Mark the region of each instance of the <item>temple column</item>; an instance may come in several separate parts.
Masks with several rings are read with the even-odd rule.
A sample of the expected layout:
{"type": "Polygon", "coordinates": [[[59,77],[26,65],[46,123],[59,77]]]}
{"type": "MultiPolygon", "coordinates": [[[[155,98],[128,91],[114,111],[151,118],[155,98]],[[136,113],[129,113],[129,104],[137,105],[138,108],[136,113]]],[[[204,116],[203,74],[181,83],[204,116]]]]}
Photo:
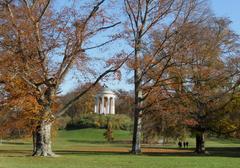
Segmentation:
{"type": "Polygon", "coordinates": [[[109,102],[109,114],[112,114],[112,97],[110,97],[109,102]]]}
{"type": "Polygon", "coordinates": [[[104,96],[102,96],[102,100],[101,113],[99,114],[104,114],[104,96]]]}
{"type": "Polygon", "coordinates": [[[112,100],[112,114],[115,114],[115,97],[113,97],[112,100]]]}
{"type": "Polygon", "coordinates": [[[108,95],[107,100],[107,114],[111,114],[110,107],[110,97],[108,95]]]}
{"type": "Polygon", "coordinates": [[[95,104],[94,109],[94,113],[97,113],[98,100],[98,97],[95,97],[95,104]]]}

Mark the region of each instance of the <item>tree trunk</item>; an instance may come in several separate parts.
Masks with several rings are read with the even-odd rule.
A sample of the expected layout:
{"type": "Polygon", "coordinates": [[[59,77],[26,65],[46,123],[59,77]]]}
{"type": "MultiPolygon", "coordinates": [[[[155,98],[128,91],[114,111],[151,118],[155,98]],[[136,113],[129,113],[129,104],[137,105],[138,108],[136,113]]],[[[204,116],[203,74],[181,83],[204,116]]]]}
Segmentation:
{"type": "Polygon", "coordinates": [[[141,148],[142,126],[142,103],[143,103],[142,101],[143,95],[141,87],[142,80],[141,79],[141,70],[138,64],[139,63],[140,55],[141,38],[140,34],[135,40],[135,65],[138,66],[134,68],[136,68],[134,71],[134,87],[135,93],[134,112],[134,126],[132,144],[132,151],[130,151],[134,154],[140,154],[141,152],[141,148]]]}
{"type": "Polygon", "coordinates": [[[132,143],[132,151],[130,151],[134,154],[138,154],[141,153],[141,119],[140,117],[136,117],[135,115],[134,122],[133,138],[132,143]]]}
{"type": "Polygon", "coordinates": [[[205,144],[204,133],[205,132],[201,131],[197,133],[196,136],[196,148],[195,152],[200,154],[201,153],[205,153],[206,152],[205,149],[205,144]]]}
{"type": "MultiPolygon", "coordinates": [[[[141,147],[142,129],[142,117],[141,119],[142,113],[142,92],[139,87],[139,84],[138,82],[137,82],[138,84],[135,84],[135,101],[134,118],[134,128],[133,132],[132,147],[132,151],[130,151],[134,154],[140,154],[141,152],[141,147]]],[[[135,81],[137,81],[138,81],[139,77],[138,72],[139,74],[139,70],[138,68],[135,72],[135,81]]]]}
{"type": "Polygon", "coordinates": [[[32,140],[33,146],[33,154],[36,150],[36,132],[34,130],[32,133],[32,138],[33,142],[32,140]]]}
{"type": "Polygon", "coordinates": [[[35,144],[33,145],[34,147],[33,156],[57,156],[52,152],[51,143],[51,129],[52,123],[50,123],[46,121],[42,121],[40,125],[38,126],[37,127],[33,137],[34,138],[33,141],[35,144]]]}

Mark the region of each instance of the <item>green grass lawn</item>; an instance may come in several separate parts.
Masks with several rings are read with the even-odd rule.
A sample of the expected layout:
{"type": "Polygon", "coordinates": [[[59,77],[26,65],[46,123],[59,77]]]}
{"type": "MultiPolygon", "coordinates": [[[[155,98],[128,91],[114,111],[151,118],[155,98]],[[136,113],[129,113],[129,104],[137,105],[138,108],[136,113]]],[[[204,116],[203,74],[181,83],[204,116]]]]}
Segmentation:
{"type": "MultiPolygon", "coordinates": [[[[152,149],[150,148],[159,149],[166,149],[166,152],[148,152],[138,156],[132,155],[127,152],[130,148],[130,144],[129,144],[131,137],[130,133],[125,131],[114,131],[114,135],[115,141],[112,143],[107,143],[103,137],[104,130],[94,129],[81,129],[83,130],[64,131],[60,131],[53,141],[54,142],[53,149],[61,157],[53,158],[31,157],[31,141],[27,140],[21,140],[3,141],[4,143],[0,145],[0,168],[80,168],[78,167],[87,168],[231,168],[240,168],[240,140],[208,139],[206,144],[209,154],[203,155],[197,155],[191,152],[183,150],[180,152],[169,152],[167,150],[177,148],[174,144],[166,146],[152,145],[144,145],[144,149],[152,149]]],[[[194,139],[189,139],[192,148],[194,146],[194,139]]]]}

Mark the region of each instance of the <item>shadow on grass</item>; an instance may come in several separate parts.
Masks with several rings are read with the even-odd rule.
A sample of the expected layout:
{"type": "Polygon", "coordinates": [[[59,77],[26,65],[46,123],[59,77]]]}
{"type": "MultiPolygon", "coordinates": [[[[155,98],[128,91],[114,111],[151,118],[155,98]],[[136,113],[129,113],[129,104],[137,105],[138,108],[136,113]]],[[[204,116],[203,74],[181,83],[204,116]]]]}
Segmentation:
{"type": "MultiPolygon", "coordinates": [[[[168,152],[167,148],[165,151],[161,152],[144,152],[140,155],[151,156],[170,156],[175,157],[173,156],[180,157],[240,157],[240,147],[224,147],[222,148],[207,148],[207,153],[205,154],[199,154],[195,153],[193,148],[188,150],[181,149],[179,150],[178,148],[176,152],[168,152]]],[[[130,151],[111,151],[111,149],[108,150],[110,151],[84,151],[78,150],[80,151],[62,150],[57,150],[56,153],[60,155],[131,155],[130,151]]]]}
{"type": "Polygon", "coordinates": [[[21,142],[14,142],[9,141],[5,142],[2,142],[2,144],[16,145],[29,145],[31,143],[21,142]]]}
{"type": "Polygon", "coordinates": [[[0,157],[27,157],[32,156],[32,151],[30,150],[0,150],[0,157]]]}
{"type": "Polygon", "coordinates": [[[167,152],[167,149],[166,152],[154,152],[146,153],[146,155],[157,156],[179,156],[196,157],[230,157],[240,157],[240,147],[210,147],[205,150],[208,151],[204,154],[198,154],[193,151],[196,149],[192,148],[188,149],[192,151],[193,152],[189,152],[183,149],[178,149],[182,152],[167,152]]]}
{"type": "MultiPolygon", "coordinates": [[[[237,158],[235,157],[240,157],[240,147],[220,147],[218,148],[207,148],[208,153],[206,154],[196,154],[193,149],[186,150],[182,149],[176,149],[175,152],[171,149],[165,149],[161,152],[160,152],[152,151],[154,152],[148,151],[144,152],[140,155],[145,156],[156,156],[163,157],[167,156],[174,157],[232,157],[237,158]]],[[[114,150],[110,148],[103,150],[104,151],[95,150],[94,151],[92,147],[89,151],[85,148],[85,150],[55,150],[56,154],[64,156],[65,155],[76,155],[83,156],[90,155],[88,156],[95,155],[113,155],[111,156],[118,155],[131,155],[133,156],[127,149],[121,150],[121,148],[113,148],[114,150]]],[[[33,151],[29,150],[11,150],[7,149],[9,150],[0,150],[0,157],[30,157],[33,151]]]]}

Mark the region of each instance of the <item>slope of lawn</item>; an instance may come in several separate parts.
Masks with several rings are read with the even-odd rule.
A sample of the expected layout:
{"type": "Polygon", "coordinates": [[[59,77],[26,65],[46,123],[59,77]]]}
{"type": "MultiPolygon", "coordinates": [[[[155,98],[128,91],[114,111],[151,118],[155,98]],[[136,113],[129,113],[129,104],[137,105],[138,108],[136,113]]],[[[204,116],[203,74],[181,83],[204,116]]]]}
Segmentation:
{"type": "MultiPolygon", "coordinates": [[[[144,145],[144,154],[137,156],[129,154],[131,134],[126,131],[114,131],[114,143],[107,143],[102,135],[105,130],[95,129],[80,129],[82,130],[63,131],[59,131],[53,140],[54,144],[54,149],[61,157],[53,158],[31,157],[31,140],[18,140],[4,141],[0,146],[0,168],[81,168],[79,167],[86,168],[236,168],[240,167],[240,140],[212,139],[207,140],[207,145],[209,153],[204,155],[197,155],[191,151],[194,149],[177,149],[174,144],[165,146],[164,147],[157,145],[144,145]]],[[[194,139],[189,139],[190,144],[194,146],[194,139]]]]}

